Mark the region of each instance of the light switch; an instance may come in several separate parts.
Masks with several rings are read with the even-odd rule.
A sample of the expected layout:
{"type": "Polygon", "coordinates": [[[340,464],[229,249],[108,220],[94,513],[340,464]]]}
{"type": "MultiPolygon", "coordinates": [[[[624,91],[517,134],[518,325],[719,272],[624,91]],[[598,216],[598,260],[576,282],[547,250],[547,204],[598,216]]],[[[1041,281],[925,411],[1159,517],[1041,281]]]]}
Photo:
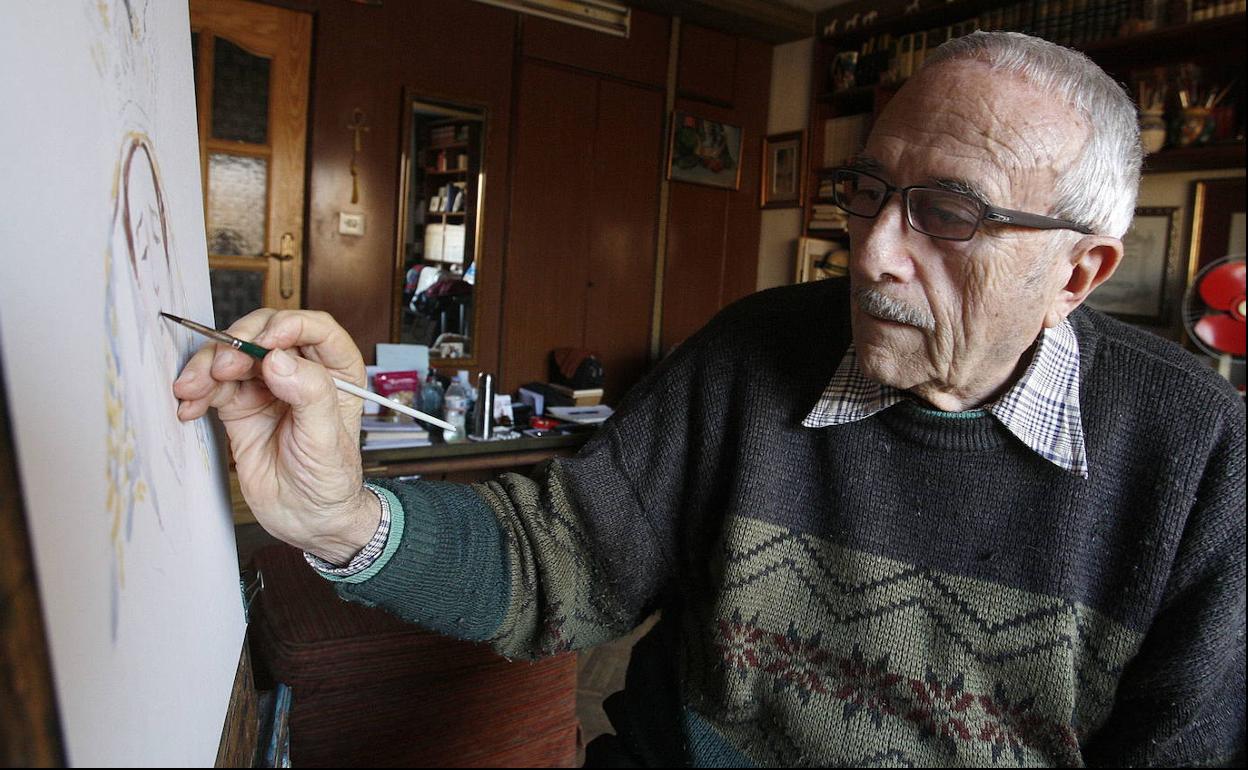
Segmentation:
{"type": "Polygon", "coordinates": [[[365,215],[361,213],[356,213],[340,212],[339,219],[338,230],[340,234],[348,235],[363,236],[365,229],[365,215]]]}

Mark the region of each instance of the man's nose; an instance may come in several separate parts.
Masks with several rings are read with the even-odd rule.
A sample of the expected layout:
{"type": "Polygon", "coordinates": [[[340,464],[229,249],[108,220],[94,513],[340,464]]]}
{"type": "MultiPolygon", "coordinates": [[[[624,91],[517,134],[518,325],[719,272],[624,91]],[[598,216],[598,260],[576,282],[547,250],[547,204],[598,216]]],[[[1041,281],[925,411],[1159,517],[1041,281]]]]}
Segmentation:
{"type": "Polygon", "coordinates": [[[914,278],[914,250],[928,237],[910,228],[904,209],[903,197],[899,192],[890,196],[877,216],[871,219],[850,217],[850,269],[860,280],[872,283],[894,281],[906,282],[914,278]]]}

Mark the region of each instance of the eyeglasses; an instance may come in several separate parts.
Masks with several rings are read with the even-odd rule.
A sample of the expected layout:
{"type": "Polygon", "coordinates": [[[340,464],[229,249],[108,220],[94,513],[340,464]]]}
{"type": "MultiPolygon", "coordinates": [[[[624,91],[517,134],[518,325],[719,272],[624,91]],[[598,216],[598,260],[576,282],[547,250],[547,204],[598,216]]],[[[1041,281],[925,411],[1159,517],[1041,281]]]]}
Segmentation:
{"type": "Polygon", "coordinates": [[[876,218],[893,193],[900,193],[909,226],[933,238],[955,241],[968,241],[975,235],[981,222],[987,221],[1035,229],[1069,229],[1085,234],[1093,234],[1092,230],[1074,222],[991,206],[967,194],[945,189],[917,186],[899,188],[871,174],[848,168],[833,169],[834,198],[836,205],[851,215],[866,218],[876,218]]]}

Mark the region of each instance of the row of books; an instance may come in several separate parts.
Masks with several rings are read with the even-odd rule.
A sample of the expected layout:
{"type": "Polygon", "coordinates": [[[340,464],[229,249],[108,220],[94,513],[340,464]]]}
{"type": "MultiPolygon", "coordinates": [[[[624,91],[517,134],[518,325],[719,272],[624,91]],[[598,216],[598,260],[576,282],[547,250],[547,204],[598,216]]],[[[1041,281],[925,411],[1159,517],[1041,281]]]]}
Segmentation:
{"type": "MultiPolygon", "coordinates": [[[[823,127],[824,136],[822,166],[828,168],[843,165],[849,157],[860,151],[865,144],[870,124],[870,114],[864,113],[826,119],[823,127]]],[[[818,197],[831,197],[821,192],[818,197]]]]}
{"type": "Polygon", "coordinates": [[[414,447],[431,445],[429,431],[414,422],[397,422],[380,419],[374,416],[364,416],[361,426],[361,448],[367,450],[414,447]]]}
{"type": "Polygon", "coordinates": [[[468,138],[468,125],[444,125],[430,128],[430,143],[434,145],[446,145],[466,142],[468,138]]]}
{"type": "Polygon", "coordinates": [[[438,188],[437,194],[431,197],[429,204],[429,211],[434,213],[459,212],[464,210],[466,193],[466,183],[462,182],[447,183],[438,188]]]}
{"type": "Polygon", "coordinates": [[[522,386],[519,391],[522,401],[531,405],[535,414],[542,415],[547,407],[588,407],[600,404],[604,393],[603,388],[594,388],[574,389],[567,386],[544,382],[531,382],[522,386]]]}
{"type": "Polygon", "coordinates": [[[1248,0],[1192,0],[1188,3],[1189,7],[1189,17],[1191,21],[1196,22],[1236,13],[1243,13],[1248,7],[1248,0]]]}
{"type": "Polygon", "coordinates": [[[847,215],[834,204],[815,204],[812,208],[812,214],[808,229],[813,231],[818,230],[826,231],[831,230],[841,231],[847,229],[847,215]]]}
{"type": "Polygon", "coordinates": [[[452,155],[445,150],[441,150],[427,160],[427,165],[433,170],[439,171],[458,170],[462,170],[467,169],[469,160],[468,153],[460,151],[452,155]]]}
{"type": "Polygon", "coordinates": [[[1062,45],[1079,46],[1121,34],[1133,20],[1140,21],[1155,4],[1144,0],[1025,0],[996,8],[951,24],[902,35],[883,33],[868,38],[855,50],[840,51],[833,60],[830,74],[833,91],[840,91],[855,87],[902,81],[922,66],[927,54],[946,41],[981,29],[1015,31],[1042,37],[1062,45]]]}

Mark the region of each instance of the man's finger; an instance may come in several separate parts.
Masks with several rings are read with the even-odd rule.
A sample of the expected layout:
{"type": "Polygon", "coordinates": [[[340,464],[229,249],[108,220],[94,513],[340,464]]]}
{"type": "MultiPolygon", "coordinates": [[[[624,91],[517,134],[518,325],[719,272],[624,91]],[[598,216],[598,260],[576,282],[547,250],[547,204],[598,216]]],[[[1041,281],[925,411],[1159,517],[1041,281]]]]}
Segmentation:
{"type": "Polygon", "coordinates": [[[211,377],[218,382],[248,380],[259,376],[259,360],[222,343],[215,343],[216,348],[211,365],[211,377]]]}
{"type": "Polygon", "coordinates": [[[266,327],[271,319],[278,311],[272,308],[258,308],[237,320],[224,331],[232,336],[248,341],[254,340],[266,327]]]}
{"type": "Polygon", "coordinates": [[[202,347],[192,355],[173,384],[173,391],[175,396],[183,400],[194,400],[203,398],[210,394],[216,384],[211,375],[211,368],[215,353],[215,344],[210,343],[202,347]]]}
{"type": "Polygon", "coordinates": [[[298,434],[306,437],[321,451],[330,451],[339,446],[339,434],[342,429],[336,389],[327,370],[317,363],[300,358],[283,349],[276,349],[267,355],[262,365],[263,381],[273,395],[290,405],[298,434]]]}
{"type": "Polygon", "coordinates": [[[364,383],[363,362],[358,349],[351,337],[327,312],[300,310],[276,311],[269,317],[265,330],[254,340],[265,347],[285,349],[299,347],[303,356],[324,366],[336,375],[363,387],[364,383]]]}

